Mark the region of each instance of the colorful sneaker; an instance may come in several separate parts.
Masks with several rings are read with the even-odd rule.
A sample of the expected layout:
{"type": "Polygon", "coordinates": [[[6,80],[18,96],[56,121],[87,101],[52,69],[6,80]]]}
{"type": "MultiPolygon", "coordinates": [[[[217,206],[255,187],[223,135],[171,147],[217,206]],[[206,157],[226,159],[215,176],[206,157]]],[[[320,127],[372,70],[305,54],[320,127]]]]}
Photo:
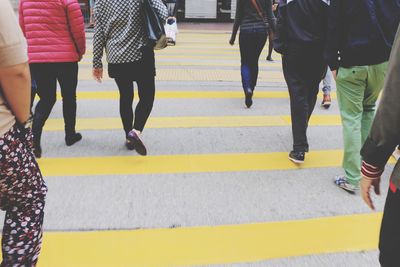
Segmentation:
{"type": "Polygon", "coordinates": [[[392,155],[395,159],[397,162],[399,160],[400,156],[400,147],[397,147],[395,151],[394,151],[392,155]]]}
{"type": "Polygon", "coordinates": [[[323,100],[321,106],[326,109],[329,109],[331,105],[331,96],[328,94],[323,96],[323,100]]]}
{"type": "Polygon", "coordinates": [[[134,130],[133,130],[129,132],[128,135],[127,139],[133,144],[133,146],[139,155],[145,156],[147,155],[147,151],[145,146],[143,142],[141,140],[137,134],[134,130]]]}
{"type": "Polygon", "coordinates": [[[290,160],[295,163],[298,164],[303,164],[305,159],[305,152],[299,152],[291,151],[289,155],[289,160],[290,160]]]}
{"type": "Polygon", "coordinates": [[[336,176],[334,180],[335,185],[349,193],[354,194],[359,190],[359,187],[357,187],[348,183],[347,178],[343,175],[338,175],[340,176],[336,176]]]}

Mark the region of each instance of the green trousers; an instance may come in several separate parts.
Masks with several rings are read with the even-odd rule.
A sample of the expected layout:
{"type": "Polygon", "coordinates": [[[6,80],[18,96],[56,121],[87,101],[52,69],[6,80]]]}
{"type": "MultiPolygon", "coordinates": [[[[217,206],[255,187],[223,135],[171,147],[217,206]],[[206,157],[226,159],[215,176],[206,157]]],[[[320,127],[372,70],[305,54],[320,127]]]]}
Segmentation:
{"type": "Polygon", "coordinates": [[[361,178],[360,170],[361,168],[361,160],[360,151],[365,141],[369,134],[370,130],[375,114],[377,100],[383,87],[388,64],[386,61],[385,63],[369,66],[359,66],[348,68],[340,68],[338,72],[337,81],[337,93],[343,128],[344,150],[343,168],[344,168],[346,177],[349,183],[357,187],[361,178]]]}

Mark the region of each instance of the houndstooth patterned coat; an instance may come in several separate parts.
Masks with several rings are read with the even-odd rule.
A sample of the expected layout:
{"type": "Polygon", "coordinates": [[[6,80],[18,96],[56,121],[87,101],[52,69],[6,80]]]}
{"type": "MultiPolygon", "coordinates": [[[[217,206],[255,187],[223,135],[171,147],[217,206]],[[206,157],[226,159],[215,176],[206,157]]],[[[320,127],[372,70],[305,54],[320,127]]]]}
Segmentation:
{"type": "Polygon", "coordinates": [[[150,2],[162,20],[166,20],[168,13],[167,9],[161,0],[96,0],[95,5],[95,30],[93,44],[93,68],[102,68],[102,57],[105,50],[108,63],[116,64],[121,63],[129,63],[137,61],[142,58],[141,48],[147,44],[143,13],[143,1],[150,1],[150,2]]]}

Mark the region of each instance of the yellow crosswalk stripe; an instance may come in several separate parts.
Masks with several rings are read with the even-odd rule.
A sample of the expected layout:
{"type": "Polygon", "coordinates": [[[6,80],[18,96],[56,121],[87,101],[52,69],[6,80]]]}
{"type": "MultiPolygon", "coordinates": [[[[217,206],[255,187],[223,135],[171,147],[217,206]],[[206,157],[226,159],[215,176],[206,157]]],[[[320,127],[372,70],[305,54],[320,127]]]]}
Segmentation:
{"type": "MultiPolygon", "coordinates": [[[[283,115],[281,116],[217,116],[205,117],[201,116],[185,117],[151,117],[145,127],[149,129],[156,128],[211,128],[242,127],[262,127],[285,126],[291,126],[291,117],[288,115],[283,115]]],[[[106,130],[121,129],[121,120],[118,118],[81,118],[77,120],[77,130],[106,130]]],[[[314,115],[311,119],[309,126],[341,126],[341,120],[338,115],[314,115]]],[[[64,123],[63,119],[50,119],[46,122],[45,129],[47,131],[64,131],[64,123]]]]}
{"type": "MultiPolygon", "coordinates": [[[[218,99],[230,99],[228,98],[239,99],[244,98],[243,91],[239,89],[235,91],[192,91],[188,90],[180,91],[156,91],[156,98],[161,99],[205,99],[209,98],[218,99]]],[[[113,91],[81,91],[77,93],[77,98],[81,100],[87,100],[110,99],[119,99],[119,93],[117,89],[113,91]]],[[[254,99],[274,99],[289,98],[289,95],[287,91],[256,91],[254,95],[254,99]]],[[[336,93],[332,91],[331,96],[332,98],[336,98],[336,93]]],[[[57,95],[58,99],[61,99],[61,95],[59,92],[57,95]]],[[[322,97],[322,93],[321,93],[319,97],[322,97]]]]}
{"type": "MultiPolygon", "coordinates": [[[[190,62],[186,61],[181,61],[173,60],[174,57],[171,57],[171,61],[160,61],[155,65],[166,67],[164,66],[175,67],[180,67],[184,66],[189,67],[203,67],[212,65],[214,67],[235,67],[239,68],[240,64],[239,59],[235,60],[237,62],[231,63],[224,63],[217,59],[211,62],[209,61],[194,61],[190,62]]],[[[269,68],[280,69],[281,67],[281,63],[260,63],[259,66],[263,68],[269,68]]],[[[92,62],[81,62],[80,65],[85,67],[92,66],[92,62]]],[[[107,63],[102,63],[105,64],[107,63]]]]}
{"type": "Polygon", "coordinates": [[[283,258],[328,253],[351,252],[377,249],[381,213],[364,214],[311,219],[305,220],[224,226],[168,229],[158,229],[123,231],[84,232],[58,233],[45,233],[43,250],[39,263],[39,267],[48,267],[52,266],[63,267],[161,267],[207,265],[216,264],[230,264],[244,262],[253,262],[277,258],[283,258]]]}
{"type": "MultiPolygon", "coordinates": [[[[173,81],[177,82],[182,81],[210,81],[233,82],[241,82],[240,71],[239,69],[233,70],[218,69],[218,71],[210,69],[201,69],[179,68],[175,68],[173,69],[157,69],[157,75],[156,80],[165,81],[173,81]]],[[[284,78],[282,72],[278,71],[267,71],[263,72],[260,72],[258,82],[275,82],[284,83],[284,78]]],[[[84,69],[79,72],[79,80],[93,80],[92,73],[90,69],[84,69]]]]}
{"type": "Polygon", "coordinates": [[[142,174],[158,174],[216,172],[257,171],[280,170],[290,170],[316,168],[337,167],[341,165],[343,152],[339,150],[326,150],[322,151],[313,151],[307,155],[306,162],[301,166],[294,164],[289,161],[287,152],[260,153],[215,154],[173,155],[165,155],[141,157],[132,153],[132,156],[100,157],[51,158],[44,158],[39,160],[41,169],[45,177],[54,176],[117,175],[142,174]]]}

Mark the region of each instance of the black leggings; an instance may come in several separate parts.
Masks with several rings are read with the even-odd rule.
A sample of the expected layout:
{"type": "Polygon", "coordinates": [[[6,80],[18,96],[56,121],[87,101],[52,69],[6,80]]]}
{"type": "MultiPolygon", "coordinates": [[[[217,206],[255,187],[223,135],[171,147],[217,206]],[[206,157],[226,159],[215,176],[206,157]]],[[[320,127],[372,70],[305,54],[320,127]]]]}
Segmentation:
{"type": "Polygon", "coordinates": [[[34,138],[36,142],[40,143],[40,139],[43,127],[51,112],[56,100],[57,81],[59,82],[63,101],[63,113],[65,125],[65,132],[67,136],[75,133],[76,115],[77,104],[76,103],[76,92],[78,80],[78,62],[72,62],[70,63],[37,63],[31,64],[31,68],[37,87],[36,92],[40,99],[35,108],[32,130],[34,134],[34,138]]]}
{"type": "Polygon", "coordinates": [[[149,117],[152,110],[155,96],[155,81],[154,76],[150,75],[146,75],[149,77],[144,77],[136,81],[138,87],[139,101],[136,107],[135,112],[135,119],[133,123],[133,114],[134,82],[132,79],[124,78],[115,78],[116,83],[118,87],[120,94],[120,114],[126,136],[132,129],[142,132],[149,117]]]}
{"type": "Polygon", "coordinates": [[[396,267],[400,265],[400,260],[398,254],[398,246],[400,238],[400,230],[399,226],[400,220],[400,191],[396,189],[395,185],[391,183],[391,185],[387,197],[385,205],[383,218],[381,227],[379,247],[380,251],[380,260],[381,266],[386,267],[396,267]]]}

